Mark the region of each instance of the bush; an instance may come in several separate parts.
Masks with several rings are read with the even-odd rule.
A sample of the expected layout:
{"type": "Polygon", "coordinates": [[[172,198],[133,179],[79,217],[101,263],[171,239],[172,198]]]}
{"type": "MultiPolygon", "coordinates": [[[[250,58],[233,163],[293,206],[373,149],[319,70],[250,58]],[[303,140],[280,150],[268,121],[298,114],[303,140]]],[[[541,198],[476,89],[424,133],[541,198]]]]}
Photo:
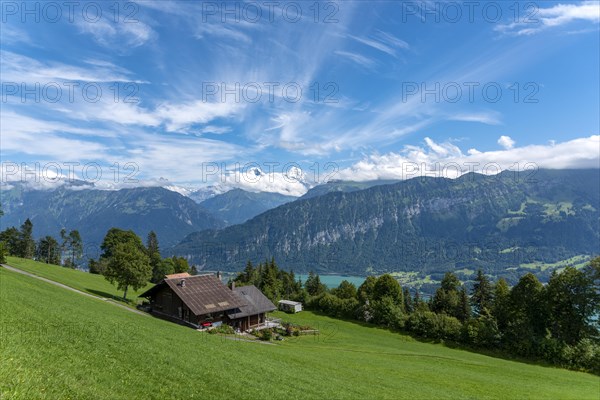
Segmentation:
{"type": "Polygon", "coordinates": [[[341,299],[334,295],[329,293],[323,293],[318,296],[312,297],[307,304],[308,308],[320,311],[332,317],[355,318],[360,304],[356,298],[341,299]]]}
{"type": "Polygon", "coordinates": [[[568,368],[585,370],[596,374],[600,374],[600,344],[596,343],[589,339],[583,339],[574,346],[565,345],[562,351],[562,365],[568,368]]]}
{"type": "Polygon", "coordinates": [[[406,322],[407,329],[422,337],[439,340],[448,340],[457,341],[461,339],[462,323],[456,318],[443,314],[439,314],[429,311],[419,311],[410,315],[406,322]]]}
{"type": "Polygon", "coordinates": [[[476,346],[489,348],[492,347],[496,347],[499,345],[501,336],[495,318],[488,315],[483,315],[478,318],[469,320],[463,327],[463,336],[465,341],[476,346]]]}
{"type": "Polygon", "coordinates": [[[395,303],[391,297],[386,296],[378,301],[373,301],[371,308],[374,323],[394,329],[398,330],[404,328],[405,320],[401,307],[395,303]]]}
{"type": "Polygon", "coordinates": [[[272,333],[271,329],[263,329],[259,331],[258,332],[258,338],[261,340],[265,341],[269,341],[271,340],[273,336],[273,331],[272,333]]]}
{"type": "Polygon", "coordinates": [[[5,243],[4,242],[0,242],[0,263],[6,263],[6,257],[8,253],[7,247],[5,243]]]}

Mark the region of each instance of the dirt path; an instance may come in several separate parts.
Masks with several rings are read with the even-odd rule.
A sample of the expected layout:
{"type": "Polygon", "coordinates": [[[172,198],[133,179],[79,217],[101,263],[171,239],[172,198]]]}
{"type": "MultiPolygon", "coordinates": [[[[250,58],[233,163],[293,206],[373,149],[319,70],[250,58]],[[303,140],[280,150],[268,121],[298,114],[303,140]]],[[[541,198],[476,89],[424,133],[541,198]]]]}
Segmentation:
{"type": "Polygon", "coordinates": [[[104,301],[128,311],[138,314],[138,315],[149,316],[148,314],[143,312],[136,309],[131,308],[122,304],[117,303],[111,299],[93,295],[52,280],[38,276],[34,274],[15,268],[5,264],[1,264],[5,269],[40,280],[71,291],[89,297],[104,301]]]}

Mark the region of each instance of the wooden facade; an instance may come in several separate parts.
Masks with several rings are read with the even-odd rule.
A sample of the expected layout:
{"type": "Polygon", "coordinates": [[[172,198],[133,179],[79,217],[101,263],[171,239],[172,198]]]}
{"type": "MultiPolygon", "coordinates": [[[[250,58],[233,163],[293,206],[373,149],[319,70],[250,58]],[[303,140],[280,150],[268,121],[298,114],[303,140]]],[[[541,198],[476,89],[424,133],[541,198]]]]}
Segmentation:
{"type": "Polygon", "coordinates": [[[224,323],[243,331],[254,328],[266,322],[266,313],[277,309],[255,286],[249,286],[230,289],[217,278],[211,275],[202,275],[200,276],[169,276],[139,297],[148,297],[150,304],[150,312],[159,317],[196,328],[217,323],[224,323]]]}
{"type": "Polygon", "coordinates": [[[260,313],[255,315],[249,315],[244,317],[232,318],[234,319],[228,317],[227,323],[233,327],[242,331],[246,331],[257,327],[266,322],[266,313],[260,313]]]}

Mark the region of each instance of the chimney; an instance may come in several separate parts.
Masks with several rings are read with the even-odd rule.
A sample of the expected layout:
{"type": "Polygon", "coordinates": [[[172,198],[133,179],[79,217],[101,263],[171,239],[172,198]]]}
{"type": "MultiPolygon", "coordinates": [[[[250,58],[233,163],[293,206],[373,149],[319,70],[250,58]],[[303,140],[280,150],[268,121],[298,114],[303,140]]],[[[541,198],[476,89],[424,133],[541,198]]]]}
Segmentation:
{"type": "Polygon", "coordinates": [[[221,271],[218,271],[216,276],[218,276],[216,277],[220,280],[222,280],[222,278],[221,271]]]}
{"type": "Polygon", "coordinates": [[[235,289],[235,281],[232,280],[230,284],[230,289],[233,290],[235,289]]]}

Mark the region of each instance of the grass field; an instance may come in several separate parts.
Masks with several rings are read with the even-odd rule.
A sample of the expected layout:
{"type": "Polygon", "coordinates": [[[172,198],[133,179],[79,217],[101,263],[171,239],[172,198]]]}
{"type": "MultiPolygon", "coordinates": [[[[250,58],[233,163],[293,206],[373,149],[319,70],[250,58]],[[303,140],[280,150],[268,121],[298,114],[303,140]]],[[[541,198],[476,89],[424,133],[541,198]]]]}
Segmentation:
{"type": "Polygon", "coordinates": [[[294,322],[307,324],[320,329],[321,335],[296,338],[271,345],[234,341],[214,335],[210,335],[154,318],[144,317],[41,281],[0,268],[0,399],[115,399],[224,398],[328,398],[387,398],[426,399],[439,398],[598,399],[600,378],[593,375],[502,360],[438,345],[418,342],[409,337],[375,328],[315,315],[308,311],[295,315],[276,314],[294,322]]]}
{"type": "MultiPolygon", "coordinates": [[[[117,286],[107,281],[103,276],[63,267],[15,257],[7,257],[7,264],[14,267],[41,277],[49,279],[63,284],[70,287],[98,296],[108,298],[112,298],[121,301],[124,292],[117,290],[117,286]]],[[[131,302],[140,302],[137,296],[154,285],[150,284],[136,292],[130,288],[127,297],[131,302]]]]}

